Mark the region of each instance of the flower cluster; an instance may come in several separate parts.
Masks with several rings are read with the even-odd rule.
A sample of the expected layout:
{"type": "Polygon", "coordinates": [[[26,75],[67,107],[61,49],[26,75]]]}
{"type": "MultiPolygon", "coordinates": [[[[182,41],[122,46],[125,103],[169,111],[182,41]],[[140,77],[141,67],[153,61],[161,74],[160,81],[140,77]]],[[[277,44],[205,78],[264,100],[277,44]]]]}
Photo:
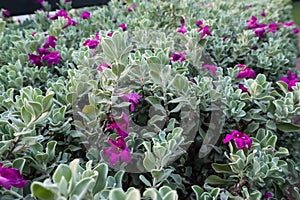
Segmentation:
{"type": "Polygon", "coordinates": [[[94,49],[98,46],[100,42],[100,38],[99,33],[96,33],[95,38],[96,39],[86,39],[84,43],[83,42],[83,46],[86,46],[90,48],[90,49],[94,49]]]}
{"type": "Polygon", "coordinates": [[[206,35],[211,36],[213,35],[211,33],[208,25],[203,26],[203,21],[199,20],[196,20],[196,25],[199,27],[198,32],[202,32],[201,36],[200,37],[201,39],[205,37],[206,35]]]}
{"type": "Polygon", "coordinates": [[[54,16],[49,17],[50,20],[55,20],[59,18],[59,17],[63,17],[63,18],[67,19],[68,22],[66,23],[68,24],[63,27],[66,28],[71,25],[74,26],[78,25],[77,24],[77,22],[70,18],[70,17],[67,12],[68,11],[63,10],[59,10],[54,16]]]}
{"type": "MultiPolygon", "coordinates": [[[[58,62],[62,59],[58,51],[53,51],[52,53],[49,49],[51,46],[53,49],[57,46],[56,45],[57,38],[53,36],[49,35],[47,39],[41,48],[38,48],[37,53],[38,51],[38,55],[34,54],[28,54],[29,59],[29,63],[30,62],[40,67],[43,65],[43,61],[46,61],[48,65],[58,64],[58,62]]],[[[36,33],[31,34],[34,36],[36,33]]]]}
{"type": "Polygon", "coordinates": [[[290,91],[294,90],[291,88],[296,85],[297,81],[298,83],[299,81],[297,74],[292,73],[290,70],[288,70],[287,75],[286,77],[281,77],[280,80],[281,81],[285,82],[288,86],[288,90],[290,91]]]}

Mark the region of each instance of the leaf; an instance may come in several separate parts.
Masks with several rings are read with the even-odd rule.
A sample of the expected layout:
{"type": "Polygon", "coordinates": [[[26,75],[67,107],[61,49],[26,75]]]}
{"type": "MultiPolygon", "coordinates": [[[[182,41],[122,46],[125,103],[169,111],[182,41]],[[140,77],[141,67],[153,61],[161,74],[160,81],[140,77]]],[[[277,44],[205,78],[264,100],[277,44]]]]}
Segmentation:
{"type": "Polygon", "coordinates": [[[151,187],[151,183],[142,175],[140,175],[139,178],[146,186],[151,187]]]}
{"type": "Polygon", "coordinates": [[[294,124],[288,123],[279,123],[278,125],[277,123],[277,127],[280,131],[287,132],[296,132],[300,131],[300,126],[294,124]]]}
{"type": "Polygon", "coordinates": [[[55,171],[53,175],[53,180],[55,183],[59,183],[60,182],[62,177],[64,177],[68,183],[71,180],[72,176],[72,172],[69,166],[65,164],[60,164],[55,171]]]}
{"type": "Polygon", "coordinates": [[[221,185],[234,182],[234,180],[226,180],[218,176],[214,175],[210,175],[207,179],[206,177],[205,183],[212,185],[221,185]]]}
{"type": "Polygon", "coordinates": [[[46,152],[46,153],[48,156],[47,160],[45,161],[48,162],[52,161],[55,157],[55,150],[57,142],[55,141],[51,141],[47,143],[46,152]]]}
{"type": "Polygon", "coordinates": [[[79,199],[81,199],[85,196],[86,192],[90,189],[92,185],[95,181],[94,179],[90,177],[85,177],[87,178],[84,178],[77,183],[74,188],[70,194],[72,196],[76,196],[74,195],[78,196],[79,199]]]}
{"type": "Polygon", "coordinates": [[[122,189],[118,188],[114,188],[116,189],[112,189],[109,194],[109,200],[125,200],[126,198],[126,196],[122,189]]]}
{"type": "Polygon", "coordinates": [[[108,166],[106,164],[102,163],[100,164],[99,165],[95,167],[94,171],[97,171],[98,173],[98,174],[95,185],[93,189],[93,194],[95,194],[101,191],[105,188],[106,182],[108,171],[108,166]]]}
{"type": "Polygon", "coordinates": [[[212,167],[217,173],[222,173],[231,174],[233,173],[230,166],[227,164],[220,164],[214,163],[213,162],[212,167]]]}
{"type": "Polygon", "coordinates": [[[163,197],[164,200],[177,200],[178,199],[178,195],[176,191],[171,191],[164,196],[163,197]]]}
{"type": "Polygon", "coordinates": [[[51,190],[46,186],[39,182],[33,182],[31,186],[31,191],[34,196],[42,200],[51,200],[58,199],[58,193],[59,195],[58,188],[57,189],[56,188],[57,192],[55,192],[51,190]]]}
{"type": "Polygon", "coordinates": [[[141,198],[140,191],[136,189],[132,189],[131,192],[130,190],[126,196],[126,199],[124,200],[140,200],[141,198]]]}
{"type": "Polygon", "coordinates": [[[196,199],[199,200],[201,199],[201,196],[204,192],[204,190],[200,187],[196,185],[193,185],[192,188],[196,195],[196,199]]]}

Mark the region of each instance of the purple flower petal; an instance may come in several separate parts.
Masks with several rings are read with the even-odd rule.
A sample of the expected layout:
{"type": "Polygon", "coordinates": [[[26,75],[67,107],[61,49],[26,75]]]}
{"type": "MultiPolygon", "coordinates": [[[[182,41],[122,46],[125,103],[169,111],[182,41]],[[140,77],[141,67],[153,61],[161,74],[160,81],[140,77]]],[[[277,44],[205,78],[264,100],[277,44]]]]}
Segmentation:
{"type": "Polygon", "coordinates": [[[27,183],[27,182],[20,173],[19,170],[12,168],[2,167],[2,163],[0,163],[0,185],[4,187],[5,189],[10,190],[12,185],[13,186],[19,188],[20,188],[24,187],[27,183]]]}
{"type": "Polygon", "coordinates": [[[82,15],[81,13],[81,18],[84,19],[89,19],[90,17],[90,13],[86,11],[83,11],[82,15]]]}

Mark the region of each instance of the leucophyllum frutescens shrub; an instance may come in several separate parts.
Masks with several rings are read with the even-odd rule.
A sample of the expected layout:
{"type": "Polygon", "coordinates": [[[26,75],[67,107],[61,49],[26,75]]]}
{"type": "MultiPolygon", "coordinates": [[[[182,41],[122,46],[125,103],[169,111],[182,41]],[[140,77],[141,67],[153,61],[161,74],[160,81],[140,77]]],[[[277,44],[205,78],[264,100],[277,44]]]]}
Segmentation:
{"type": "Polygon", "coordinates": [[[299,114],[300,88],[297,72],[293,69],[298,51],[296,34],[299,30],[290,19],[290,1],[282,0],[274,2],[269,0],[248,2],[242,1],[111,1],[107,6],[71,9],[71,1],[60,1],[60,9],[52,13],[48,13],[49,5],[46,1],[39,1],[45,9],[36,11],[34,18],[19,23],[12,20],[4,9],[0,29],[1,33],[0,82],[0,159],[0,195],[5,199],[175,199],[296,199],[299,195],[299,149],[297,145],[299,127],[296,123],[299,114]]]}

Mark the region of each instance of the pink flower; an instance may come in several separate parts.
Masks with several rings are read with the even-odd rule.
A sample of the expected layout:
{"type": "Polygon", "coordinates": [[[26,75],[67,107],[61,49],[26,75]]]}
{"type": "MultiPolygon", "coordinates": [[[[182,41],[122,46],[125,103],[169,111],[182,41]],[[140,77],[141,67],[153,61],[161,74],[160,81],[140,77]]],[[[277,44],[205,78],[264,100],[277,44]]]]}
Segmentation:
{"type": "Polygon", "coordinates": [[[96,40],[100,40],[101,39],[98,31],[95,35],[96,40]]]}
{"type": "Polygon", "coordinates": [[[261,12],[261,16],[266,17],[266,12],[264,10],[261,12]]]}
{"type": "Polygon", "coordinates": [[[138,94],[134,93],[128,93],[130,94],[126,94],[123,96],[122,97],[123,100],[131,103],[130,108],[130,112],[134,112],[134,108],[135,110],[134,106],[138,105],[139,101],[137,100],[143,97],[142,96],[138,94]]]}
{"type": "Polygon", "coordinates": [[[87,46],[91,49],[94,49],[98,46],[99,42],[98,40],[86,39],[86,40],[83,45],[83,46],[87,46]]]}
{"type": "Polygon", "coordinates": [[[119,29],[120,28],[124,31],[126,31],[127,27],[125,23],[123,23],[119,25],[119,29]]]}
{"type": "Polygon", "coordinates": [[[107,32],[107,36],[112,37],[113,36],[113,32],[109,32],[108,34],[107,32]]]}
{"type": "Polygon", "coordinates": [[[38,51],[39,55],[45,55],[50,53],[50,51],[46,48],[38,48],[38,51]]]}
{"type": "Polygon", "coordinates": [[[278,26],[279,25],[275,22],[273,23],[268,25],[268,32],[276,33],[278,26]]]}
{"type": "Polygon", "coordinates": [[[21,188],[25,186],[27,183],[26,179],[25,181],[24,179],[19,170],[18,170],[14,168],[2,167],[3,165],[4,164],[0,163],[0,185],[4,187],[5,189],[10,190],[11,188],[11,186],[13,186],[17,188],[21,188]]]}
{"type": "Polygon", "coordinates": [[[173,62],[177,62],[178,61],[183,62],[185,59],[185,52],[176,52],[172,54],[171,57],[171,61],[173,62]]]}
{"type": "Polygon", "coordinates": [[[293,29],[293,33],[296,34],[300,32],[300,27],[297,27],[293,29]]]}
{"type": "Polygon", "coordinates": [[[46,41],[43,46],[45,48],[49,48],[50,46],[54,48],[56,47],[56,42],[57,38],[53,36],[50,35],[46,41]]]}
{"type": "Polygon", "coordinates": [[[8,10],[4,10],[6,9],[2,10],[2,16],[5,18],[9,18],[10,16],[10,11],[8,10]]]}
{"type": "Polygon", "coordinates": [[[294,25],[295,24],[294,21],[289,21],[291,22],[284,22],[281,24],[285,27],[290,27],[294,25]]]}
{"type": "Polygon", "coordinates": [[[205,69],[209,69],[209,71],[210,71],[212,75],[216,75],[217,66],[211,65],[204,65],[200,68],[205,69]]]}
{"type": "Polygon", "coordinates": [[[177,32],[184,34],[188,31],[187,30],[183,24],[181,27],[177,29],[177,32]]]}
{"type": "Polygon", "coordinates": [[[108,142],[109,143],[111,147],[104,150],[104,153],[105,155],[110,157],[110,159],[109,160],[111,165],[114,166],[118,163],[120,157],[125,163],[128,163],[132,160],[131,155],[129,150],[125,143],[124,138],[120,137],[118,137],[116,141],[112,139],[109,139],[108,142]]]}
{"type": "Polygon", "coordinates": [[[107,63],[103,63],[98,66],[98,70],[99,72],[103,72],[103,68],[107,68],[111,69],[111,68],[107,63]]]}
{"type": "Polygon", "coordinates": [[[201,39],[205,37],[207,35],[212,36],[212,34],[211,33],[208,25],[204,26],[201,30],[199,28],[198,32],[202,31],[202,33],[200,37],[201,39]]]}
{"type": "Polygon", "coordinates": [[[243,69],[238,73],[237,79],[238,78],[255,78],[256,76],[256,75],[253,69],[247,67],[246,65],[242,64],[238,64],[238,67],[243,69]]]}
{"type": "Polygon", "coordinates": [[[260,28],[255,29],[255,31],[254,31],[257,37],[258,36],[259,38],[263,38],[264,37],[265,29],[264,27],[260,27],[260,28]]]}
{"type": "Polygon", "coordinates": [[[30,62],[40,67],[42,66],[42,56],[40,55],[28,54],[29,59],[29,63],[30,62]]]}
{"type": "Polygon", "coordinates": [[[48,65],[57,64],[58,64],[58,62],[62,59],[59,55],[59,52],[57,51],[53,51],[55,52],[50,52],[50,53],[42,57],[44,58],[41,58],[45,61],[47,61],[48,65]]]}
{"type": "Polygon", "coordinates": [[[31,34],[33,38],[37,33],[36,31],[31,34]]]}
{"type": "Polygon", "coordinates": [[[64,3],[72,2],[72,0],[65,0],[64,3]]]}
{"type": "Polygon", "coordinates": [[[252,15],[251,20],[247,20],[248,29],[254,29],[259,27],[259,24],[256,17],[254,15],[253,17],[252,15]]]}
{"type": "Polygon", "coordinates": [[[90,13],[86,11],[83,11],[82,15],[81,13],[81,18],[84,19],[89,19],[90,17],[90,13]]]}
{"type": "Polygon", "coordinates": [[[37,0],[38,3],[42,5],[45,1],[46,0],[37,0]]]}
{"type": "Polygon", "coordinates": [[[287,77],[281,77],[280,80],[281,81],[285,82],[288,86],[288,90],[290,91],[294,90],[291,88],[296,85],[297,82],[299,82],[297,74],[293,74],[289,69],[287,73],[288,74],[287,77]]]}
{"type": "Polygon", "coordinates": [[[238,130],[233,130],[231,134],[227,134],[224,139],[223,142],[224,144],[228,143],[232,140],[234,140],[238,149],[242,149],[246,147],[247,144],[249,150],[251,149],[252,145],[252,139],[246,134],[242,132],[236,131],[238,130]]]}
{"type": "Polygon", "coordinates": [[[107,125],[106,129],[109,130],[113,130],[115,129],[117,131],[118,135],[124,138],[128,136],[129,132],[129,121],[130,121],[128,116],[123,112],[122,113],[122,117],[117,119],[112,119],[114,122],[108,125],[107,125]]]}
{"type": "Polygon", "coordinates": [[[77,24],[77,22],[72,19],[68,16],[68,13],[64,10],[59,10],[54,16],[50,17],[49,18],[49,19],[54,20],[58,19],[58,17],[63,17],[68,20],[67,25],[62,28],[66,28],[71,25],[74,26],[78,25],[77,24]]]}

